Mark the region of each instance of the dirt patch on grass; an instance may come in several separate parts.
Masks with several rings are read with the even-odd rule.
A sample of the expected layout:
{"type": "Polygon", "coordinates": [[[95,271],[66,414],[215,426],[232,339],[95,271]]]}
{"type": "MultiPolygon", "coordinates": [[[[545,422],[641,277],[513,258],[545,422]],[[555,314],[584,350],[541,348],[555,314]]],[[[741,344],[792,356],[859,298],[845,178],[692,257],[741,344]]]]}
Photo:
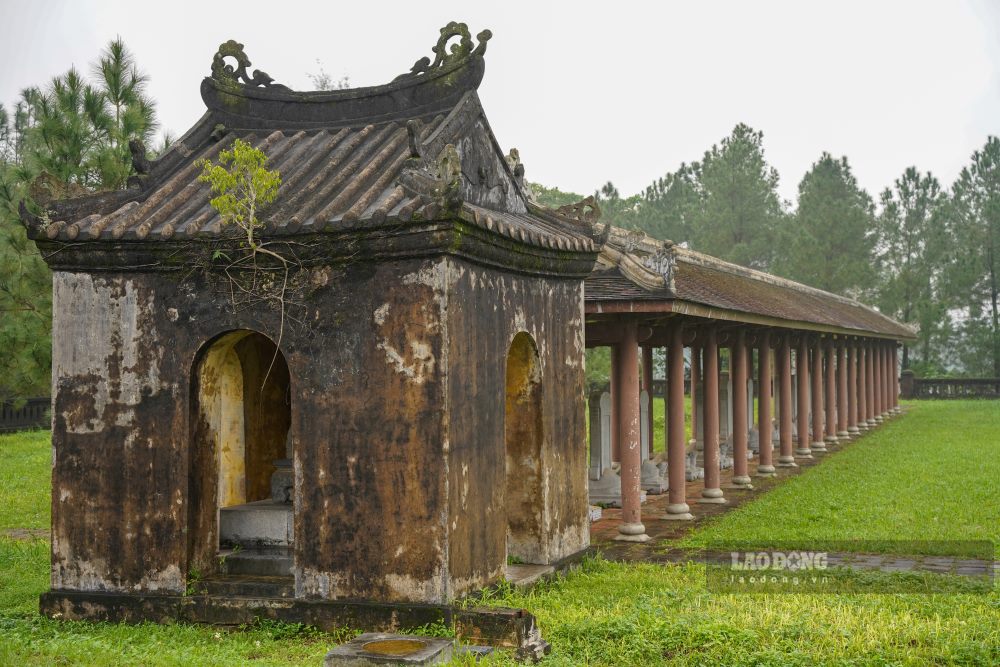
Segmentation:
{"type": "Polygon", "coordinates": [[[6,529],[0,529],[0,537],[4,537],[16,540],[23,540],[46,539],[50,539],[50,529],[8,528],[6,529]]]}

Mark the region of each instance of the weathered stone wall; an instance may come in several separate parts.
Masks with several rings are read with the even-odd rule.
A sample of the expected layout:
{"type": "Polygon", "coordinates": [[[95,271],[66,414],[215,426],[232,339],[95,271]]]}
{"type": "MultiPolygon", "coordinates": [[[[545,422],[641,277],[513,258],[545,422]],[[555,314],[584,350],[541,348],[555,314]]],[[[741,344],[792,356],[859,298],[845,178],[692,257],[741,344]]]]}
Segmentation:
{"type": "Polygon", "coordinates": [[[343,597],[388,600],[442,600],[447,593],[445,516],[446,480],[442,473],[444,390],[440,379],[445,365],[443,351],[444,258],[383,264],[369,274],[338,283],[333,289],[345,300],[342,306],[324,311],[321,335],[293,356],[292,391],[310,403],[306,410],[293,411],[296,456],[296,591],[300,596],[330,598],[343,597]],[[296,368],[309,379],[297,382],[296,368]]]}
{"type": "MultiPolygon", "coordinates": [[[[302,316],[310,326],[286,325],[279,344],[291,378],[291,436],[295,453],[295,567],[297,596],[440,602],[494,580],[503,571],[506,516],[503,510],[505,361],[510,342],[519,330],[530,334],[538,348],[542,380],[543,433],[540,508],[544,530],[538,550],[550,562],[587,546],[583,387],[582,282],[515,276],[440,257],[314,269],[302,316]]],[[[227,331],[250,329],[278,340],[280,321],[277,309],[257,308],[230,314],[225,286],[169,273],[94,274],[61,272],[55,274],[52,588],[88,591],[183,591],[190,566],[208,575],[214,563],[215,465],[212,444],[195,408],[197,364],[207,345],[227,331]]]]}
{"type": "Polygon", "coordinates": [[[167,323],[164,302],[154,292],[148,276],[125,278],[110,275],[58,272],[54,274],[53,370],[52,587],[58,589],[129,591],[184,591],[186,574],[184,529],[187,497],[186,430],[187,370],[191,360],[184,354],[185,342],[174,340],[163,325],[167,323]]]}
{"type": "Polygon", "coordinates": [[[539,491],[537,501],[541,529],[538,536],[538,561],[550,563],[584,549],[589,543],[584,405],[584,343],[582,283],[575,280],[544,279],[512,275],[452,258],[448,270],[448,418],[449,540],[450,570],[456,596],[490,583],[502,574],[506,561],[506,542],[504,402],[507,355],[514,336],[521,331],[530,335],[537,347],[541,372],[542,437],[539,491]]]}

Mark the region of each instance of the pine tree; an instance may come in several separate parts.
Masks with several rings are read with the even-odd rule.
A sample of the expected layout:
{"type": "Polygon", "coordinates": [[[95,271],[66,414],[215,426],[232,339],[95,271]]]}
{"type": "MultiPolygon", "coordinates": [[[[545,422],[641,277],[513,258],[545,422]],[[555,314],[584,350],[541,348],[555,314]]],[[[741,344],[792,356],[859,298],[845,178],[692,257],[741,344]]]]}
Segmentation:
{"type": "Polygon", "coordinates": [[[730,136],[706,152],[697,172],[701,203],[692,231],[692,243],[695,249],[744,266],[767,270],[772,263],[775,236],[784,215],[783,207],[777,192],[779,179],[777,171],[765,161],[763,147],[763,134],[742,123],[736,126],[730,136]]]}
{"type": "Polygon", "coordinates": [[[698,180],[699,163],[689,164],[682,163],[676,172],[668,173],[649,186],[643,193],[635,214],[634,221],[636,228],[642,229],[657,238],[672,240],[679,243],[690,240],[695,232],[702,202],[700,184],[698,180]]]}
{"type": "MultiPolygon", "coordinates": [[[[877,219],[877,267],[880,276],[877,300],[882,311],[903,322],[919,324],[917,348],[920,364],[917,369],[926,372],[941,372],[940,348],[950,329],[942,275],[950,243],[945,213],[947,197],[936,178],[929,173],[921,175],[914,166],[909,168],[881,196],[881,211],[877,219]]],[[[904,368],[911,368],[910,347],[904,345],[902,363],[904,368]]]]}
{"type": "Polygon", "coordinates": [[[1000,139],[991,135],[982,149],[973,153],[970,165],[963,169],[953,187],[949,218],[954,230],[954,250],[949,267],[949,288],[955,302],[963,305],[965,319],[963,323],[964,363],[969,371],[981,373],[991,372],[993,377],[1000,377],[1000,271],[1000,139]]]}
{"type": "Polygon", "coordinates": [[[132,171],[128,141],[134,139],[149,141],[156,126],[153,103],[144,92],[146,80],[120,38],[111,42],[93,67],[98,80],[92,86],[74,67],[44,87],[25,88],[12,114],[0,113],[0,349],[5,357],[0,365],[0,398],[25,397],[49,392],[51,336],[51,274],[35,246],[27,238],[18,213],[21,200],[41,214],[47,201],[32,201],[28,194],[46,200],[123,187],[132,171]]]}
{"type": "Polygon", "coordinates": [[[779,243],[775,272],[789,278],[823,290],[859,297],[861,290],[870,285],[874,277],[872,266],[874,238],[874,205],[870,196],[859,187],[846,158],[836,160],[829,153],[824,153],[800,181],[797,210],[783,230],[783,240],[779,243]]]}

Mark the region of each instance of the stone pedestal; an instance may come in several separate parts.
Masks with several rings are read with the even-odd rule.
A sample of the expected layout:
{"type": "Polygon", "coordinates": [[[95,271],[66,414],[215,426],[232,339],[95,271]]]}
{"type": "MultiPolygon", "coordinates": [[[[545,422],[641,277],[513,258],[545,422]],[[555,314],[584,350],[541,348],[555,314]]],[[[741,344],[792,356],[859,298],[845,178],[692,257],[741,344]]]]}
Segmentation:
{"type": "Polygon", "coordinates": [[[378,665],[407,665],[420,666],[445,664],[451,660],[454,648],[452,639],[377,633],[365,633],[350,641],[335,648],[325,655],[323,667],[360,667],[378,665]]]}
{"type": "Polygon", "coordinates": [[[589,500],[590,504],[610,505],[616,507],[621,507],[622,498],[621,493],[621,480],[618,474],[610,467],[603,469],[600,479],[596,480],[591,480],[589,484],[589,500]]]}
{"type": "Polygon", "coordinates": [[[271,499],[276,503],[292,503],[294,495],[294,474],[291,458],[286,458],[273,461],[276,468],[270,479],[271,493],[271,499]]]}
{"type": "Polygon", "coordinates": [[[697,452],[692,450],[687,453],[685,463],[685,477],[686,481],[693,481],[704,478],[704,468],[697,465],[697,452]]]}
{"type": "Polygon", "coordinates": [[[648,493],[655,495],[663,493],[668,490],[668,483],[663,476],[659,467],[654,461],[648,459],[643,462],[640,470],[641,476],[640,484],[642,489],[648,493]]]}

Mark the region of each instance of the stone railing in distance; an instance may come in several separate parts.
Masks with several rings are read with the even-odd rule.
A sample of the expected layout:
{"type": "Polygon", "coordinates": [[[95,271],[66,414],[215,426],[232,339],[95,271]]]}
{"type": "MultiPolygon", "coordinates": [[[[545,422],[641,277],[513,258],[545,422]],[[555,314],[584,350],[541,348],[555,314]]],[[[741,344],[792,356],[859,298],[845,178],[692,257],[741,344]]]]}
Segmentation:
{"type": "Polygon", "coordinates": [[[916,378],[911,371],[902,371],[900,378],[900,396],[905,399],[969,399],[978,398],[993,399],[1000,399],[1000,378],[916,378]]]}
{"type": "Polygon", "coordinates": [[[50,428],[49,410],[52,402],[49,397],[28,399],[21,407],[15,409],[15,403],[0,401],[0,433],[6,433],[37,428],[50,428]]]}

